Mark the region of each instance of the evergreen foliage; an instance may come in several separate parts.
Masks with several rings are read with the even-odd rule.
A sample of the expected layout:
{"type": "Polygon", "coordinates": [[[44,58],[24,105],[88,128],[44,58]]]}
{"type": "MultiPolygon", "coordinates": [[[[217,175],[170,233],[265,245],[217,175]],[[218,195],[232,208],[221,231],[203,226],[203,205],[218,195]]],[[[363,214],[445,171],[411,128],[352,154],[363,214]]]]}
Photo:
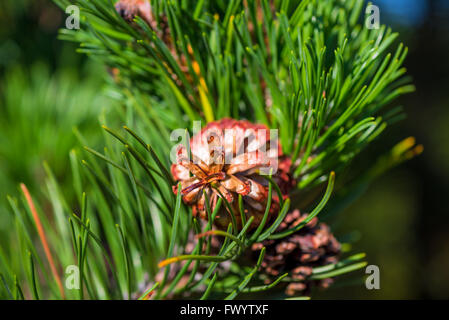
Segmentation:
{"type": "MultiPolygon", "coordinates": [[[[402,65],[408,49],[395,41],[398,35],[385,26],[371,30],[364,26],[364,0],[219,1],[151,0],[155,25],[137,16],[131,24],[121,17],[110,0],[77,0],[82,14],[81,30],[60,30],[61,39],[79,42],[79,52],[87,54],[113,74],[108,80],[107,93],[122,106],[116,110],[104,112],[99,119],[104,129],[104,150],[93,150],[80,129],[76,135],[83,149],[75,148],[69,155],[77,201],[76,207],[70,203],[48,166],[45,186],[48,202],[42,206],[26,197],[17,199],[9,198],[16,226],[16,239],[11,240],[8,248],[0,247],[1,298],[142,299],[183,297],[232,299],[238,296],[266,290],[276,291],[277,286],[292,280],[285,273],[269,285],[258,271],[265,251],[253,265],[241,262],[240,257],[252,244],[268,239],[280,239],[298,231],[305,223],[278,234],[276,230],[289,210],[296,208],[309,213],[306,223],[325,209],[327,214],[335,214],[358,196],[371,181],[386,170],[420,152],[412,139],[405,140],[364,168],[364,173],[352,172],[349,163],[389,126],[402,117],[402,108],[390,104],[397,97],[414,89],[402,65]],[[173,182],[170,172],[170,152],[176,141],[170,140],[170,131],[180,128],[191,129],[193,121],[200,120],[203,124],[226,117],[249,120],[278,130],[284,153],[290,156],[294,164],[293,175],[298,180],[297,188],[290,198],[282,202],[275,221],[249,232],[250,218],[241,230],[230,227],[225,231],[212,230],[212,223],[202,224],[191,216],[190,210],[172,190],[173,182]],[[81,288],[77,290],[60,289],[64,271],[70,264],[80,267],[81,288]],[[220,237],[224,240],[216,255],[210,252],[212,237],[220,237]],[[193,234],[197,236],[192,254],[185,252],[193,234]],[[42,249],[46,240],[49,245],[51,258],[42,249]],[[46,234],[38,233],[37,220],[46,234]]],[[[344,243],[341,262],[315,268],[310,279],[325,279],[359,269],[366,265],[363,253],[350,253],[350,243],[344,243]]],[[[216,209],[207,211],[211,221],[226,200],[220,200],[216,209]]],[[[64,0],[55,0],[63,9],[72,3],[64,0]]],[[[270,182],[269,197],[279,189],[270,182]]]]}

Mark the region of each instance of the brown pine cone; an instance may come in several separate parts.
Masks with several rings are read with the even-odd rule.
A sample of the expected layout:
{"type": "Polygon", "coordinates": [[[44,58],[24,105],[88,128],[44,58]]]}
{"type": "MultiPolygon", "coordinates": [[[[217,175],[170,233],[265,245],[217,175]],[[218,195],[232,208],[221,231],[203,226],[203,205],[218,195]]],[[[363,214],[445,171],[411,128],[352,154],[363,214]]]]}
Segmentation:
{"type": "MultiPolygon", "coordinates": [[[[316,216],[310,222],[297,232],[281,239],[273,240],[267,240],[261,243],[255,243],[250,250],[255,251],[255,257],[260,249],[265,246],[266,250],[265,257],[261,265],[262,271],[272,278],[277,277],[284,273],[288,272],[293,281],[287,287],[285,292],[289,295],[296,295],[310,289],[313,284],[323,288],[327,288],[332,283],[333,279],[327,279],[316,281],[311,281],[307,279],[312,273],[313,268],[330,264],[337,262],[340,251],[340,244],[331,232],[329,226],[323,223],[319,223],[316,216]]],[[[307,213],[302,215],[299,210],[295,210],[287,214],[277,231],[284,231],[292,228],[302,222],[307,217],[307,213]]]]}

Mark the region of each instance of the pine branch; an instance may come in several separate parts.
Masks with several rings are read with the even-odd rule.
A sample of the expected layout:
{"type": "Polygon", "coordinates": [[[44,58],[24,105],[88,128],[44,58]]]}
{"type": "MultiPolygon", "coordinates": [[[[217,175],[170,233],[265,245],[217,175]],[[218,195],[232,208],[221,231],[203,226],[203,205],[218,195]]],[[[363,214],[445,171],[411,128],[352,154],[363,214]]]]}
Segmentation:
{"type": "MultiPolygon", "coordinates": [[[[122,107],[106,112],[99,117],[105,131],[103,140],[104,151],[93,150],[80,131],[74,131],[84,150],[73,150],[70,155],[74,186],[81,211],[73,214],[64,193],[52,177],[51,168],[47,170],[48,203],[42,228],[54,248],[56,265],[80,267],[80,289],[65,290],[68,298],[133,299],[192,297],[203,298],[232,298],[253,292],[275,290],[289,283],[326,279],[365,267],[364,255],[354,255],[335,263],[311,267],[311,274],[299,279],[291,269],[273,279],[269,277],[263,260],[269,249],[262,249],[258,258],[248,261],[256,246],[287,239],[304,231],[328,203],[337,177],[355,157],[400,116],[401,110],[388,107],[394,98],[413,90],[402,66],[408,50],[401,44],[394,48],[397,35],[385,26],[371,30],[361,25],[364,0],[228,1],[151,1],[151,13],[133,5],[119,11],[110,0],[77,0],[82,13],[82,30],[61,30],[59,38],[80,43],[79,52],[90,55],[106,66],[113,76],[108,80],[108,92],[122,107]],[[169,170],[171,146],[170,131],[177,128],[189,128],[193,120],[201,120],[203,124],[226,117],[245,119],[277,129],[284,154],[292,160],[291,174],[297,181],[297,192],[311,197],[316,206],[304,205],[299,209],[310,213],[299,224],[282,229],[287,217],[296,210],[296,192],[284,199],[281,188],[272,177],[268,177],[267,201],[260,221],[251,216],[247,220],[248,205],[240,195],[237,207],[217,188],[220,197],[213,208],[206,193],[205,210],[210,221],[202,225],[182,199],[182,186],[177,184],[173,193],[174,178],[169,170]],[[230,223],[226,231],[213,229],[218,214],[224,210],[230,214],[230,223]],[[320,202],[313,192],[327,183],[320,202]],[[280,206],[271,213],[276,194],[280,206]],[[48,227],[53,220],[58,222],[56,229],[48,227]]],[[[11,198],[20,252],[31,252],[23,257],[12,257],[0,251],[1,298],[34,298],[61,298],[34,244],[36,233],[32,226],[32,217],[22,204],[11,198]],[[20,266],[29,266],[26,272],[20,266]]],[[[386,169],[420,151],[408,146],[386,157],[364,177],[341,192],[342,199],[362,184],[368,183],[386,169]]],[[[63,8],[69,4],[66,0],[54,0],[63,8]]]]}

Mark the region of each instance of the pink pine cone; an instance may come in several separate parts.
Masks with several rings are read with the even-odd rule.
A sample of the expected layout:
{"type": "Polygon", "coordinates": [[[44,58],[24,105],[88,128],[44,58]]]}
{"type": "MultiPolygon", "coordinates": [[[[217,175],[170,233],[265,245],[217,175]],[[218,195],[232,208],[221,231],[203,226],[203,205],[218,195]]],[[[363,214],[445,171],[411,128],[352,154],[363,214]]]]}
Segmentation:
{"type": "MultiPolygon", "coordinates": [[[[294,183],[289,173],[291,160],[282,154],[281,146],[277,142],[270,139],[270,131],[265,125],[252,123],[248,121],[225,118],[219,121],[211,122],[190,140],[192,159],[189,160],[186,148],[180,147],[177,154],[177,163],[173,164],[171,169],[174,179],[181,182],[183,201],[192,207],[194,215],[207,220],[204,191],[209,197],[211,210],[215,208],[219,197],[223,196],[227,200],[234,210],[239,227],[241,227],[241,221],[238,204],[238,194],[242,195],[246,218],[254,216],[252,227],[257,226],[264,214],[268,199],[268,180],[261,173],[268,173],[272,168],[274,173],[272,177],[280,187],[285,198],[294,183]]],[[[222,229],[226,228],[231,221],[230,214],[223,203],[215,221],[216,226],[222,229]]],[[[272,202],[270,212],[277,212],[279,205],[279,199],[273,190],[272,202]]],[[[177,186],[172,189],[177,193],[177,186]]]]}

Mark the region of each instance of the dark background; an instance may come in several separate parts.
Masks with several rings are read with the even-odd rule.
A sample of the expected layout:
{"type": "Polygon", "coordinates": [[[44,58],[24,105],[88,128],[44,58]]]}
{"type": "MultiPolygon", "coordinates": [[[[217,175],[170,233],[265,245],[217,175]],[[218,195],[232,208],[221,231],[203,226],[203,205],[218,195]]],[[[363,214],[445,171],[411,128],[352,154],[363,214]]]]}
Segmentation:
{"type": "MultiPolygon", "coordinates": [[[[333,289],[318,295],[323,298],[378,298],[382,299],[449,298],[449,65],[449,1],[437,0],[380,0],[372,2],[380,7],[381,23],[391,25],[395,31],[400,32],[400,40],[409,47],[409,54],[405,64],[417,88],[416,92],[400,98],[396,103],[404,106],[408,117],[397,125],[390,127],[384,135],[374,143],[362,157],[369,161],[402,139],[412,136],[426,149],[422,155],[390,171],[375,182],[364,195],[342,213],[333,227],[338,236],[358,229],[360,237],[353,250],[366,252],[370,264],[378,265],[381,273],[381,289],[370,291],[360,284],[340,288],[338,282],[333,289]]],[[[8,116],[6,110],[9,102],[5,98],[5,92],[11,85],[8,75],[19,67],[24,75],[17,87],[32,93],[40,88],[33,83],[33,69],[38,63],[48,78],[55,77],[59,73],[69,70],[70,76],[60,79],[74,86],[88,79],[101,87],[98,66],[76,53],[74,45],[57,40],[57,30],[65,19],[64,15],[51,1],[1,0],[0,5],[0,119],[8,116]]],[[[0,195],[0,223],[6,208],[1,204],[7,193],[14,193],[19,182],[24,181],[38,189],[42,161],[46,160],[55,167],[57,175],[63,182],[68,170],[67,157],[71,143],[76,143],[70,130],[61,133],[68,142],[59,148],[55,155],[53,148],[29,148],[19,149],[20,157],[11,155],[9,141],[13,138],[16,146],[28,142],[30,138],[22,137],[21,130],[16,124],[17,117],[8,121],[10,125],[0,127],[0,195]]],[[[84,125],[96,126],[96,111],[83,121],[84,125]]],[[[92,93],[87,90],[75,93],[83,97],[92,93]]],[[[0,232],[7,232],[5,224],[1,223],[0,232]]],[[[60,108],[65,109],[61,101],[60,108]]]]}

